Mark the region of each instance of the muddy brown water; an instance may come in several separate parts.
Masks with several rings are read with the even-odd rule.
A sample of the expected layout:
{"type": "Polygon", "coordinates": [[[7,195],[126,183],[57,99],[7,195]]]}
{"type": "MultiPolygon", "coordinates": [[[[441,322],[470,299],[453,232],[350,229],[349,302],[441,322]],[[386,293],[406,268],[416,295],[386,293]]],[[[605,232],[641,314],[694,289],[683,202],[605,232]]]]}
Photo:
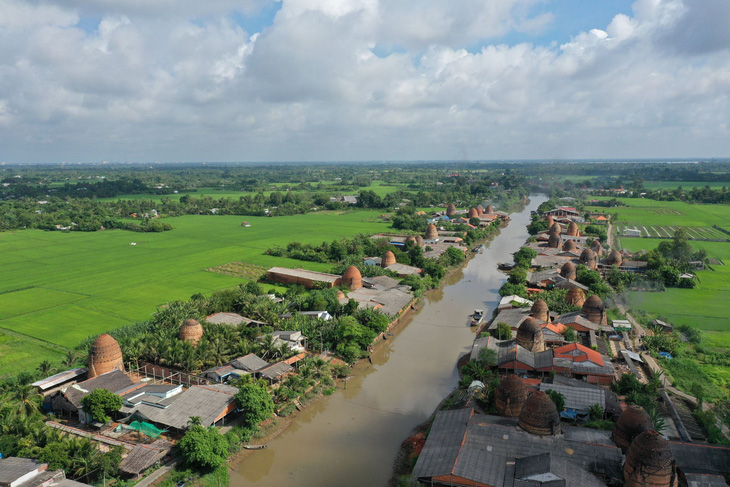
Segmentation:
{"type": "Polygon", "coordinates": [[[440,402],[458,384],[457,359],[471,349],[475,330],[468,325],[469,314],[476,308],[485,309],[488,319],[499,300],[498,290],[507,277],[496,269],[497,262],[512,262],[512,254],[526,239],[530,213],[546,198],[534,195],[524,210],[511,215],[512,220],[481,254],[476,255],[464,268],[450,275],[443,289],[430,293],[424,298],[422,308],[372,355],[372,364],[366,361],[356,365],[347,384],[340,383],[336,392],[307,407],[281,435],[269,442],[267,449],[256,451],[242,459],[231,471],[231,487],[250,486],[386,486],[401,443],[417,425],[426,421],[440,402]]]}

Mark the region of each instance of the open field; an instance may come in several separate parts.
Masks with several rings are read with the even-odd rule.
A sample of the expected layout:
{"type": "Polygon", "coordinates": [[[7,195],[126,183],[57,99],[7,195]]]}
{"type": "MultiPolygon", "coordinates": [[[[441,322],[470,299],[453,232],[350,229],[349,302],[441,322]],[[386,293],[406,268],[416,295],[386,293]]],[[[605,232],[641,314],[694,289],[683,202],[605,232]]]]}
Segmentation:
{"type": "MultiPolygon", "coordinates": [[[[634,307],[645,309],[650,314],[664,317],[676,325],[686,324],[706,330],[706,339],[714,344],[726,341],[725,334],[730,338],[730,319],[726,297],[730,290],[730,242],[708,242],[693,240],[692,246],[706,249],[710,258],[719,258],[729,265],[714,266],[714,270],[698,271],[699,285],[693,290],[672,288],[663,293],[631,293],[631,302],[634,307]]],[[[712,227],[716,225],[730,230],[730,207],[723,205],[694,205],[682,202],[666,202],[643,199],[621,198],[629,206],[606,209],[611,213],[617,213],[619,231],[626,227],[642,229],[642,234],[646,233],[670,238],[678,227],[682,227],[694,238],[730,238],[727,234],[718,231],[712,227]]],[[[657,238],[631,238],[621,237],[620,246],[628,251],[652,250],[663,240],[657,238]]]]}
{"type": "Polygon", "coordinates": [[[59,350],[31,339],[18,336],[11,336],[4,333],[0,333],[0,377],[8,374],[35,369],[44,358],[54,363],[58,363],[63,358],[64,354],[59,350]]]}
{"type": "MultiPolygon", "coordinates": [[[[184,195],[199,198],[206,196],[216,199],[223,198],[238,199],[243,196],[257,194],[254,192],[246,192],[225,188],[202,187],[196,192],[192,192],[160,195],[154,194],[141,194],[119,195],[115,197],[105,198],[99,198],[99,201],[136,200],[146,199],[156,201],[160,201],[164,198],[168,198],[173,201],[177,201],[184,195]]],[[[405,185],[389,185],[381,181],[374,181],[369,185],[345,193],[355,195],[362,191],[371,190],[381,197],[393,192],[400,190],[405,189],[405,185]]],[[[284,191],[284,187],[293,187],[298,185],[290,183],[277,183],[270,185],[278,187],[280,191],[284,191]]],[[[324,185],[333,185],[334,181],[324,182],[320,183],[324,185]]],[[[268,189],[262,193],[267,196],[273,191],[268,189]]],[[[311,182],[313,186],[320,184],[319,182],[311,182]]],[[[297,192],[296,188],[293,192],[297,192]]]]}
{"type": "MultiPolygon", "coordinates": [[[[616,198],[629,206],[612,208],[594,207],[587,207],[592,211],[602,211],[610,213],[617,213],[619,225],[624,224],[633,228],[634,225],[709,227],[717,225],[730,230],[730,206],[724,205],[691,204],[677,201],[670,202],[636,198],[616,198]]],[[[597,199],[612,199],[606,197],[597,199]]]]}
{"type": "Polygon", "coordinates": [[[639,237],[631,237],[623,235],[626,229],[635,229],[641,231],[641,237],[660,238],[673,238],[675,232],[680,228],[684,229],[691,240],[730,240],[730,235],[711,227],[682,226],[645,225],[633,223],[635,224],[617,224],[619,235],[625,238],[641,238],[639,237]]]}
{"type": "Polygon", "coordinates": [[[730,182],[714,182],[692,181],[645,181],[644,186],[648,189],[656,190],[657,189],[675,189],[680,186],[684,189],[690,189],[695,187],[702,188],[708,186],[713,189],[721,188],[724,186],[730,186],[730,182]]]}
{"type": "MultiPolygon", "coordinates": [[[[239,284],[243,279],[204,270],[236,261],[252,263],[267,267],[275,265],[307,268],[320,271],[330,270],[328,265],[262,255],[267,248],[296,240],[307,243],[317,243],[362,233],[373,233],[387,229],[389,225],[378,221],[379,211],[356,211],[352,212],[326,212],[277,218],[245,217],[252,227],[241,227],[242,216],[186,216],[164,220],[174,225],[174,231],[159,233],[139,233],[117,230],[90,233],[74,232],[66,233],[31,230],[0,233],[0,262],[4,276],[0,284],[0,334],[3,328],[72,348],[88,335],[149,318],[159,304],[178,299],[186,299],[198,292],[205,293],[239,284]]],[[[13,348],[15,342],[1,336],[0,346],[13,348]]],[[[36,363],[46,357],[40,351],[36,354],[36,363]]]]}

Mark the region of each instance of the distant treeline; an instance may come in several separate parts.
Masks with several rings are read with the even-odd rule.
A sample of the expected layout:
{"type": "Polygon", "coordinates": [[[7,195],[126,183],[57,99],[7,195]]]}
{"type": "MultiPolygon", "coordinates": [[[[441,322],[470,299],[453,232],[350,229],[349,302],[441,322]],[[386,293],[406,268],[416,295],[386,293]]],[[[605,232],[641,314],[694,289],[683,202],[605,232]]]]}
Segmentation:
{"type": "Polygon", "coordinates": [[[329,167],[328,178],[343,181],[330,184],[301,182],[293,189],[241,193],[239,198],[199,196],[192,193],[173,198],[163,195],[160,201],[145,198],[130,200],[104,201],[98,199],[124,194],[170,193],[176,187],[198,189],[204,185],[229,181],[234,185],[224,187],[231,192],[247,186],[267,187],[283,178],[293,179],[317,176],[316,166],[283,166],[276,169],[255,167],[242,174],[243,168],[172,167],[146,171],[141,168],[113,167],[88,167],[80,177],[78,168],[71,172],[64,168],[2,168],[0,175],[4,174],[0,205],[0,230],[33,228],[51,230],[90,231],[115,228],[142,231],[161,231],[170,229],[170,225],[159,222],[159,218],[187,215],[221,215],[276,216],[301,214],[322,209],[339,210],[356,207],[389,210],[400,208],[431,207],[453,202],[461,206],[475,206],[489,200],[492,204],[505,206],[527,194],[524,177],[515,171],[474,171],[467,176],[432,165],[430,171],[419,174],[411,167],[404,166],[402,174],[388,166],[379,166],[380,173],[362,173],[361,166],[344,166],[329,167]],[[371,190],[359,189],[371,184],[376,176],[380,178],[397,179],[400,189],[381,196],[371,190]],[[359,197],[356,205],[346,204],[334,188],[350,188],[349,194],[359,197]],[[70,182],[79,178],[86,180],[70,182]]]}

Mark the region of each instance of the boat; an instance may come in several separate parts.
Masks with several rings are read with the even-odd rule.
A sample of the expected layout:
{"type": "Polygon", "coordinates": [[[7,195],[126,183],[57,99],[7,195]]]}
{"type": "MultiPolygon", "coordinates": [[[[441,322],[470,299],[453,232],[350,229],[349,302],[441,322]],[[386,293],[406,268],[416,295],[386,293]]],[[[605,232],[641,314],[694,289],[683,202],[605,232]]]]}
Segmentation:
{"type": "Polygon", "coordinates": [[[509,264],[498,262],[497,265],[499,270],[502,270],[507,271],[511,270],[515,267],[515,263],[509,264]]]}
{"type": "Polygon", "coordinates": [[[483,252],[484,246],[481,244],[473,248],[472,252],[479,253],[483,252]]]}
{"type": "Polygon", "coordinates": [[[254,450],[263,449],[267,448],[267,445],[243,445],[243,448],[249,450],[254,450]]]}
{"type": "Polygon", "coordinates": [[[475,309],[472,315],[471,321],[470,322],[471,326],[475,326],[480,324],[483,321],[484,317],[484,310],[479,309],[475,309]]]}

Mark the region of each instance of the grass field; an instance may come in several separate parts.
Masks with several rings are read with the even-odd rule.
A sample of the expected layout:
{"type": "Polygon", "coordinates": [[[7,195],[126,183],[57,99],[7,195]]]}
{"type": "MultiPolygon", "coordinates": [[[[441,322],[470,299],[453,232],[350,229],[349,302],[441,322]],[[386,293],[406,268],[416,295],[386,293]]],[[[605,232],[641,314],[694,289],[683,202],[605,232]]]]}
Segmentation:
{"type": "Polygon", "coordinates": [[[680,185],[684,189],[690,189],[696,187],[703,188],[707,186],[714,189],[722,188],[724,186],[730,186],[730,182],[713,182],[691,181],[646,181],[644,184],[645,188],[654,190],[659,189],[677,189],[680,185]]]}
{"type": "MultiPolygon", "coordinates": [[[[242,196],[256,194],[252,192],[246,192],[225,188],[202,187],[196,192],[159,195],[153,194],[142,194],[120,195],[108,198],[99,198],[100,201],[135,200],[147,199],[160,202],[162,198],[168,198],[171,200],[176,201],[185,195],[198,198],[205,196],[217,199],[224,198],[238,199],[242,196]]],[[[368,190],[372,190],[381,197],[398,190],[405,189],[405,185],[394,184],[390,185],[381,181],[373,181],[369,186],[363,187],[346,193],[349,194],[357,194],[361,191],[368,190]]],[[[297,185],[289,183],[277,183],[270,185],[280,188],[284,192],[284,187],[297,185]]],[[[325,182],[323,180],[322,185],[330,185],[335,183],[333,181],[325,182]]],[[[273,191],[268,189],[262,193],[267,196],[273,191]]],[[[312,185],[320,184],[317,182],[311,182],[312,185]]]]}
{"type": "MultiPolygon", "coordinates": [[[[3,328],[72,348],[88,335],[149,318],[159,304],[178,299],[187,299],[193,294],[238,285],[242,279],[204,270],[235,261],[249,262],[267,267],[275,265],[307,268],[326,272],[330,266],[262,255],[267,248],[296,240],[307,243],[316,243],[361,233],[373,233],[387,229],[389,225],[378,221],[376,211],[355,211],[346,213],[326,212],[277,218],[245,217],[252,227],[241,227],[242,216],[185,216],[165,220],[174,226],[174,231],[159,233],[139,233],[117,230],[90,233],[74,232],[47,232],[32,230],[0,233],[0,262],[4,276],[0,284],[0,333],[3,328]]],[[[22,341],[3,335],[0,347],[12,349],[22,341]]],[[[6,352],[0,348],[0,377],[4,372],[6,352]]],[[[37,350],[37,363],[47,355],[37,350]]]]}
{"type": "Polygon", "coordinates": [[[618,223],[633,227],[633,225],[709,227],[717,225],[730,230],[730,206],[724,205],[691,204],[675,201],[671,202],[634,198],[616,198],[629,206],[611,208],[595,207],[587,207],[592,211],[604,211],[610,213],[618,213],[618,223]]]}
{"type": "MultiPolygon", "coordinates": [[[[730,345],[730,319],[727,297],[730,292],[730,242],[715,242],[691,241],[693,247],[707,249],[709,258],[717,258],[729,265],[713,266],[713,270],[698,271],[699,284],[694,290],[673,288],[661,293],[630,293],[632,307],[643,309],[653,315],[664,317],[675,325],[685,324],[705,330],[705,340],[710,344],[716,346],[730,345]]],[[[619,222],[632,221],[632,223],[619,223],[619,228],[630,225],[656,229],[668,235],[671,228],[676,228],[680,226],[689,227],[690,233],[700,228],[705,236],[709,234],[707,229],[714,230],[711,225],[719,225],[725,228],[730,228],[730,207],[719,205],[691,205],[680,202],[661,202],[639,199],[622,199],[629,207],[613,208],[609,211],[618,213],[619,222]],[[697,223],[705,223],[705,227],[697,227],[697,223]]],[[[620,238],[621,247],[630,251],[651,250],[663,240],[643,238],[620,238]]]]}
{"type": "MultiPolygon", "coordinates": [[[[696,272],[699,283],[695,289],[668,288],[665,292],[628,292],[631,308],[645,311],[649,317],[661,317],[675,326],[688,325],[703,330],[702,344],[708,355],[725,355],[730,347],[730,318],[728,300],[730,293],[730,265],[713,265],[711,269],[696,272]]],[[[709,237],[711,231],[714,224],[729,229],[730,208],[722,205],[689,205],[685,203],[627,199],[626,203],[633,206],[610,209],[618,213],[620,230],[622,225],[641,226],[669,237],[677,227],[684,227],[692,235],[709,237]]],[[[730,393],[730,368],[707,361],[700,354],[665,363],[675,385],[686,392],[692,393],[697,386],[702,387],[707,400],[724,402],[730,393]]],[[[730,242],[709,242],[693,240],[691,246],[706,249],[709,257],[730,264],[730,242]]],[[[664,240],[657,238],[620,238],[620,245],[628,251],[651,250],[664,240]]]]}
{"type": "MultiPolygon", "coordinates": [[[[699,285],[694,289],[671,288],[664,292],[656,293],[647,292],[643,293],[631,292],[630,297],[632,306],[643,309],[654,315],[663,316],[675,325],[687,324],[706,331],[706,338],[716,344],[730,344],[730,317],[727,297],[730,293],[730,264],[721,266],[713,266],[713,270],[698,271],[699,285]]],[[[722,259],[726,264],[730,263],[730,243],[692,241],[693,247],[707,249],[709,257],[722,259]]],[[[650,250],[657,246],[661,239],[624,238],[621,242],[624,248],[631,251],[650,250]]]]}

